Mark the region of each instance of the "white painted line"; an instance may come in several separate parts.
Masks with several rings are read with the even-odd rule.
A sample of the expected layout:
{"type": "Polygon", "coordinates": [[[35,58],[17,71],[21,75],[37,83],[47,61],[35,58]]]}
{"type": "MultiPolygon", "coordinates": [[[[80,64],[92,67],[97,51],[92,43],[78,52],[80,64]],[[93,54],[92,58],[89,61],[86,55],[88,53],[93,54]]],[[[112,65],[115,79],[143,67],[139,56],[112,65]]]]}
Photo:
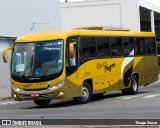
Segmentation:
{"type": "Polygon", "coordinates": [[[1,103],[1,105],[7,105],[9,103],[1,103]]]}
{"type": "Polygon", "coordinates": [[[8,102],[0,103],[0,105],[5,105],[12,104],[16,104],[20,102],[15,101],[13,102],[8,102]]]}
{"type": "Polygon", "coordinates": [[[17,104],[14,102],[4,102],[6,103],[1,103],[1,105],[13,104],[17,104]]]}
{"type": "Polygon", "coordinates": [[[128,97],[130,96],[122,98],[123,99],[130,99],[134,97],[128,97]]]}
{"type": "Polygon", "coordinates": [[[29,102],[33,102],[31,101],[22,101],[24,102],[17,101],[13,101],[11,102],[6,102],[0,103],[0,105],[4,105],[15,104],[24,103],[29,102]]]}
{"type": "Polygon", "coordinates": [[[119,99],[128,99],[135,98],[143,96],[144,95],[138,95],[134,96],[128,96],[122,97],[119,99]]]}
{"type": "Polygon", "coordinates": [[[13,101],[17,104],[17,103],[21,103],[23,102],[17,101],[13,101]]]}
{"type": "Polygon", "coordinates": [[[149,95],[141,98],[151,98],[155,97],[160,96],[160,94],[155,94],[153,95],[149,95]]]}

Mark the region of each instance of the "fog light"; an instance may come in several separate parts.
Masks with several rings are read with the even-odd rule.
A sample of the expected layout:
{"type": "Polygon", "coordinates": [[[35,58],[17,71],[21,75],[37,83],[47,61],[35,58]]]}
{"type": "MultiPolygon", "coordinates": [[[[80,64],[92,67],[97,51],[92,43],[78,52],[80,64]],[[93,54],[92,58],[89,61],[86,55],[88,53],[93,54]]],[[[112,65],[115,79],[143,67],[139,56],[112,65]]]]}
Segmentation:
{"type": "Polygon", "coordinates": [[[63,92],[61,92],[60,91],[59,96],[61,96],[65,93],[63,92]]]}
{"type": "Polygon", "coordinates": [[[12,97],[16,98],[18,97],[14,94],[14,96],[12,97]]]}
{"type": "Polygon", "coordinates": [[[25,90],[15,87],[17,86],[12,85],[12,89],[17,92],[23,92],[25,90]]]}

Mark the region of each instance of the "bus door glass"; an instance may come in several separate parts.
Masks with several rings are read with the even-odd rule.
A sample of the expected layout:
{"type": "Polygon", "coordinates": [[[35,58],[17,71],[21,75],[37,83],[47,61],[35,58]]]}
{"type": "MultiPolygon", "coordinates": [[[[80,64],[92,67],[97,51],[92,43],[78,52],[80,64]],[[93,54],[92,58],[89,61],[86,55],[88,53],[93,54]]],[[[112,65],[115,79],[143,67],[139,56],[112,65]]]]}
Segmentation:
{"type": "Polygon", "coordinates": [[[70,75],[71,74],[75,71],[77,70],[78,64],[78,37],[70,37],[67,39],[66,48],[66,76],[70,75]],[[72,59],[69,55],[69,44],[75,42],[77,43],[75,44],[74,45],[74,55],[72,59]]]}

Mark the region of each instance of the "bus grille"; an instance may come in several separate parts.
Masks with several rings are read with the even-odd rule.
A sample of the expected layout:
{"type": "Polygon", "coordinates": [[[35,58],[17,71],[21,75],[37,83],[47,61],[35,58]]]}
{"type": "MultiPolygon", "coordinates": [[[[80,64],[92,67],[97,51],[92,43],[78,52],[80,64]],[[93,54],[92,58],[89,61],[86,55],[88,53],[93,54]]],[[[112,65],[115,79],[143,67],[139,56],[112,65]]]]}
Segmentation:
{"type": "Polygon", "coordinates": [[[39,89],[22,89],[25,91],[42,91],[47,89],[49,88],[43,88],[39,89]]]}

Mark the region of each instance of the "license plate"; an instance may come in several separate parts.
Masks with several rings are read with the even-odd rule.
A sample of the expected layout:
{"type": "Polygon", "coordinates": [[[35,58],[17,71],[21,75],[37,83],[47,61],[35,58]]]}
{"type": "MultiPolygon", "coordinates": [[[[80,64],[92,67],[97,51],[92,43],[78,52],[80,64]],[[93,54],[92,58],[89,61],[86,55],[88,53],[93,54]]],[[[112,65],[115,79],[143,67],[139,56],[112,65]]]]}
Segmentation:
{"type": "Polygon", "coordinates": [[[39,97],[41,95],[39,94],[31,94],[31,97],[39,97]]]}

